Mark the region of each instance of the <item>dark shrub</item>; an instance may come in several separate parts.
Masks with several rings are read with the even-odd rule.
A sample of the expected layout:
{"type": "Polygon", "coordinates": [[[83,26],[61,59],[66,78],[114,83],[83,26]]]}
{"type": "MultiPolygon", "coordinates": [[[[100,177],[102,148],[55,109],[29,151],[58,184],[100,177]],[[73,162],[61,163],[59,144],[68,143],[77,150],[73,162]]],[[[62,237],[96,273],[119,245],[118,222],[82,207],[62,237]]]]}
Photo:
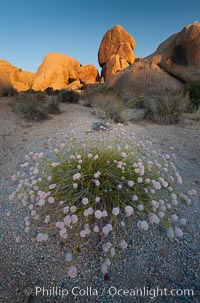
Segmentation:
{"type": "Polygon", "coordinates": [[[47,106],[46,108],[48,113],[51,114],[60,114],[61,112],[60,107],[59,109],[59,104],[58,97],[53,95],[54,96],[48,96],[47,99],[47,106]]]}
{"type": "Polygon", "coordinates": [[[11,97],[17,94],[17,91],[12,87],[8,88],[4,88],[1,94],[2,97],[11,97]]]}
{"type": "Polygon", "coordinates": [[[24,95],[25,93],[28,94],[35,94],[37,92],[31,88],[29,89],[25,91],[24,90],[24,95]]]}
{"type": "Polygon", "coordinates": [[[66,103],[77,103],[80,97],[79,93],[76,92],[72,90],[63,89],[59,92],[58,97],[59,102],[66,103]]]}
{"type": "Polygon", "coordinates": [[[53,95],[54,91],[52,87],[47,87],[49,88],[46,88],[44,92],[48,95],[50,96],[53,95]]]}
{"type": "Polygon", "coordinates": [[[184,90],[185,94],[188,94],[189,96],[190,101],[190,105],[189,107],[190,111],[194,111],[198,109],[200,106],[200,81],[195,81],[197,82],[191,82],[187,84],[186,85],[184,90]]]}

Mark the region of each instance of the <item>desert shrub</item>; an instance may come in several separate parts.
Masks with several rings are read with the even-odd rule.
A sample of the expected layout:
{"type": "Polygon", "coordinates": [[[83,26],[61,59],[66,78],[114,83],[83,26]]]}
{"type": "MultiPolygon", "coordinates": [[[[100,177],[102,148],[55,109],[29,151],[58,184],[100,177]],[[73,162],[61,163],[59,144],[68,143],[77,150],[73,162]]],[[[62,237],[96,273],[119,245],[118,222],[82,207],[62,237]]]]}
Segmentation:
{"type": "Polygon", "coordinates": [[[112,94],[114,91],[112,87],[100,86],[98,87],[97,87],[96,91],[102,95],[104,96],[112,94]]]}
{"type": "Polygon", "coordinates": [[[77,103],[80,98],[80,97],[79,93],[78,93],[73,90],[62,89],[62,91],[61,89],[58,95],[58,98],[59,102],[66,103],[77,103]]]}
{"type": "Polygon", "coordinates": [[[145,98],[145,96],[137,96],[135,97],[130,99],[124,100],[126,104],[127,108],[144,108],[145,98]]]}
{"type": "Polygon", "coordinates": [[[96,84],[94,88],[87,91],[86,89],[84,96],[83,94],[83,99],[87,100],[86,101],[91,99],[97,95],[107,96],[108,95],[114,94],[118,96],[117,92],[114,92],[113,88],[104,86],[105,85],[99,84],[97,86],[96,84]]]}
{"type": "Polygon", "coordinates": [[[15,99],[12,104],[14,112],[23,116],[25,119],[34,121],[38,121],[45,120],[49,118],[48,113],[43,101],[43,97],[42,99],[40,94],[29,94],[25,93],[27,94],[19,94],[15,99]]]}
{"type": "Polygon", "coordinates": [[[60,90],[57,89],[53,91],[53,95],[58,95],[60,91],[60,90]]]}
{"type": "Polygon", "coordinates": [[[60,90],[55,89],[57,90],[55,90],[51,87],[46,88],[44,91],[46,94],[46,95],[50,96],[57,95],[59,94],[60,90]]]}
{"type": "MultiPolygon", "coordinates": [[[[67,240],[67,247],[66,261],[69,265],[69,277],[75,278],[78,272],[75,261],[77,255],[83,246],[88,245],[92,242],[96,244],[97,254],[95,258],[99,257],[99,261],[103,259],[100,267],[103,274],[107,272],[116,254],[121,250],[125,251],[131,241],[133,232],[147,232],[153,225],[162,226],[170,239],[183,236],[182,226],[186,225],[186,220],[178,215],[178,205],[181,200],[190,205],[191,201],[187,195],[177,192],[176,188],[177,184],[182,184],[182,179],[174,164],[175,155],[163,154],[153,149],[150,141],[140,141],[132,134],[128,135],[121,131],[114,130],[106,138],[104,133],[98,132],[99,136],[90,134],[79,140],[74,130],[67,136],[65,141],[55,141],[52,147],[48,149],[47,155],[43,152],[31,152],[25,156],[25,161],[21,166],[21,170],[11,178],[18,183],[16,189],[9,197],[10,201],[20,201],[28,211],[25,220],[25,232],[30,234],[30,239],[35,234],[36,240],[40,242],[50,240],[52,235],[57,234],[62,241],[67,240]]],[[[190,194],[195,194],[194,189],[190,194]]],[[[88,246],[88,255],[90,250],[88,246]]]]}
{"type": "Polygon", "coordinates": [[[57,96],[53,95],[49,95],[51,96],[48,96],[46,101],[47,105],[46,104],[46,109],[49,114],[60,114],[61,112],[59,105],[59,101],[57,96]]]}
{"type": "Polygon", "coordinates": [[[166,123],[164,124],[178,123],[183,112],[187,110],[189,103],[188,97],[184,96],[182,92],[172,92],[165,90],[163,92],[162,90],[159,94],[148,96],[146,96],[144,102],[144,107],[148,109],[148,118],[158,123],[166,123]]]}
{"type": "Polygon", "coordinates": [[[36,97],[35,97],[37,100],[41,102],[45,102],[46,100],[46,95],[44,91],[39,91],[35,92],[36,97]]]}
{"type": "Polygon", "coordinates": [[[29,90],[24,91],[24,94],[36,94],[37,92],[31,88],[27,89],[29,90]]]}
{"type": "Polygon", "coordinates": [[[45,89],[44,92],[48,95],[50,96],[54,94],[54,91],[52,87],[49,87],[45,89]]]}
{"type": "Polygon", "coordinates": [[[4,97],[11,97],[17,94],[17,91],[12,87],[8,87],[10,88],[3,88],[3,90],[1,92],[1,96],[4,97]]]}
{"type": "Polygon", "coordinates": [[[200,106],[200,81],[195,81],[197,82],[191,82],[187,84],[186,85],[184,91],[185,95],[189,94],[190,103],[189,107],[190,111],[194,111],[198,109],[200,106]]]}
{"type": "Polygon", "coordinates": [[[100,94],[102,93],[97,92],[97,93],[91,95],[87,97],[86,106],[90,106],[93,107],[93,111],[96,115],[102,119],[107,120],[112,119],[114,122],[119,123],[124,123],[126,122],[125,118],[122,114],[123,111],[125,107],[125,104],[122,99],[118,96],[111,92],[104,95],[100,94]]]}

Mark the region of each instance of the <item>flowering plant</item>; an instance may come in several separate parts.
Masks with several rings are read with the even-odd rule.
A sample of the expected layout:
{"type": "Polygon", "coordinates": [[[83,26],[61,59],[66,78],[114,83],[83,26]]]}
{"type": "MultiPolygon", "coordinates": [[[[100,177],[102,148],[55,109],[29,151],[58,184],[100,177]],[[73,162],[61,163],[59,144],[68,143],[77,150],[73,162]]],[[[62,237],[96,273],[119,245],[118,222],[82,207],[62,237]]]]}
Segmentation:
{"type": "Polygon", "coordinates": [[[181,184],[182,179],[174,164],[175,155],[163,154],[152,149],[152,144],[149,140],[136,142],[134,134],[127,135],[123,130],[119,131],[115,129],[109,136],[103,131],[96,135],[89,134],[83,140],[79,139],[73,130],[63,142],[56,143],[49,154],[31,152],[24,157],[26,161],[21,166],[22,170],[11,178],[19,182],[17,189],[8,197],[12,201],[19,199],[27,209],[29,214],[25,219],[25,232],[28,233],[32,230],[36,231],[36,238],[38,242],[47,241],[51,234],[58,233],[60,237],[68,242],[68,248],[75,240],[75,245],[66,253],[66,260],[69,264],[68,273],[71,278],[76,278],[78,271],[75,262],[76,248],[86,242],[97,239],[98,245],[102,248],[105,258],[101,265],[101,270],[103,274],[107,273],[109,267],[118,250],[123,250],[127,249],[133,221],[137,222],[138,232],[146,231],[153,225],[161,224],[165,227],[167,234],[170,238],[183,236],[183,232],[179,225],[186,225],[186,220],[176,214],[177,205],[183,200],[187,203],[191,202],[187,195],[175,192],[176,183],[181,184]]]}

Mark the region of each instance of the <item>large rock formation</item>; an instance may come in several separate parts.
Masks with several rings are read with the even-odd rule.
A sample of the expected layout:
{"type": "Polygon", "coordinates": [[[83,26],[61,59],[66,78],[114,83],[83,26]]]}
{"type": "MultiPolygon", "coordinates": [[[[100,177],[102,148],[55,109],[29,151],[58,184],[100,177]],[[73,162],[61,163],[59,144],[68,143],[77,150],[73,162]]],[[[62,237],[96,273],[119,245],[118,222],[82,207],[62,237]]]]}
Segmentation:
{"type": "Polygon", "coordinates": [[[7,76],[1,71],[0,72],[0,96],[5,94],[6,95],[13,90],[13,87],[11,82],[7,76]]]}
{"type": "Polygon", "coordinates": [[[156,93],[166,89],[173,90],[178,90],[184,87],[182,82],[164,71],[159,65],[160,60],[160,56],[152,56],[154,57],[149,57],[138,62],[112,76],[109,80],[105,82],[105,86],[113,87],[117,91],[118,91],[123,95],[125,99],[130,99],[131,97],[143,95],[148,94],[156,93]]]}
{"type": "Polygon", "coordinates": [[[67,88],[70,89],[79,89],[85,84],[93,84],[100,80],[99,73],[95,66],[89,65],[81,66],[79,62],[73,58],[59,53],[50,53],[45,57],[36,74],[34,73],[23,71],[8,62],[4,60],[0,60],[0,69],[7,77],[11,82],[14,88],[18,91],[23,91],[27,90],[31,88],[37,91],[44,90],[49,87],[51,87],[56,90],[57,89],[67,88]]]}
{"type": "Polygon", "coordinates": [[[124,68],[131,64],[133,64],[135,60],[134,52],[133,51],[136,44],[132,36],[121,26],[117,25],[107,31],[102,40],[100,46],[98,53],[98,58],[99,64],[102,68],[102,75],[105,80],[109,79],[111,75],[124,68]]]}
{"type": "Polygon", "coordinates": [[[33,83],[33,79],[35,74],[30,72],[24,71],[16,67],[8,62],[4,60],[0,60],[0,69],[10,80],[13,86],[17,91],[21,91],[30,89],[33,83]]]}
{"type": "Polygon", "coordinates": [[[35,90],[43,90],[47,88],[47,87],[51,87],[54,89],[59,89],[66,88],[68,84],[78,79],[79,79],[79,75],[80,63],[76,60],[73,58],[66,55],[54,52],[46,55],[35,76],[33,86],[32,88],[35,90]]]}
{"type": "Polygon", "coordinates": [[[195,22],[194,24],[186,26],[182,31],[170,37],[159,46],[155,53],[147,57],[136,62],[132,65],[112,76],[105,84],[106,85],[120,91],[124,96],[128,98],[132,96],[147,94],[156,93],[165,89],[172,90],[177,90],[183,88],[185,83],[189,81],[195,81],[200,79],[200,23],[195,22]]]}

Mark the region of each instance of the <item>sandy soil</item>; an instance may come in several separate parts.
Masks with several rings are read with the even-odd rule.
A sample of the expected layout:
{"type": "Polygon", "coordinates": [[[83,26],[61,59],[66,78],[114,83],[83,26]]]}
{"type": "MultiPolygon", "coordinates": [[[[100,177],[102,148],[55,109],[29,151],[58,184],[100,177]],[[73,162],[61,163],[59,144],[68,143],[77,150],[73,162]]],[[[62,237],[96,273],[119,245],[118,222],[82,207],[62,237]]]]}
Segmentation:
{"type": "MultiPolygon", "coordinates": [[[[79,132],[84,132],[91,128],[93,122],[98,121],[98,118],[92,114],[92,109],[83,106],[79,104],[62,104],[63,113],[59,115],[54,116],[49,120],[45,122],[28,122],[23,120],[14,113],[13,113],[9,104],[12,100],[9,98],[0,98],[0,186],[1,216],[1,232],[3,241],[1,247],[2,253],[0,263],[3,267],[3,288],[4,294],[1,302],[7,303],[18,302],[40,302],[35,299],[28,301],[22,296],[23,287],[27,286],[27,280],[34,279],[32,275],[36,274],[36,269],[32,269],[32,273],[29,272],[30,268],[24,263],[23,268],[19,266],[23,261],[25,257],[31,256],[32,250],[24,241],[18,249],[14,240],[21,231],[23,224],[17,216],[13,218],[12,213],[16,213],[8,201],[8,194],[12,192],[12,188],[10,180],[10,176],[16,172],[25,154],[30,151],[41,151],[49,138],[58,137],[60,133],[65,133],[69,131],[73,128],[79,132]],[[10,222],[9,214],[10,211],[12,218],[10,222]],[[8,285],[9,292],[5,290],[8,285]],[[20,272],[15,271],[20,267],[20,272]]],[[[187,239],[185,240],[184,245],[177,243],[173,253],[182,254],[180,260],[176,259],[180,267],[179,269],[183,276],[181,279],[178,275],[174,285],[184,285],[192,287],[198,291],[200,273],[199,262],[200,258],[199,254],[200,248],[199,222],[200,216],[199,204],[200,182],[200,122],[194,121],[191,116],[186,116],[180,125],[176,125],[162,126],[146,122],[135,124],[130,123],[124,129],[133,131],[139,137],[144,137],[151,140],[154,148],[159,148],[163,151],[169,152],[172,146],[174,151],[177,156],[177,167],[183,177],[185,190],[192,188],[196,189],[198,194],[193,205],[188,210],[188,218],[189,222],[187,239]],[[181,271],[181,266],[185,266],[185,272],[181,271]]],[[[174,267],[173,259],[178,258],[166,250],[166,262],[168,262],[164,274],[163,282],[170,283],[170,275],[173,270],[175,276],[178,271],[174,267]]],[[[115,279],[120,283],[129,283],[126,274],[122,274],[120,281],[116,274],[115,279]]],[[[183,300],[179,302],[199,302],[200,298],[200,294],[188,301],[183,300]]],[[[37,263],[42,267],[40,258],[36,257],[35,262],[31,258],[29,264],[32,265],[37,263]]],[[[135,281],[142,278],[142,272],[138,270],[138,276],[135,269],[135,281]]],[[[156,272],[151,278],[152,283],[160,279],[156,272]]],[[[127,274],[130,267],[126,259],[127,265],[127,274]]],[[[154,269],[155,264],[154,259],[151,263],[154,269]]],[[[58,280],[59,271],[55,275],[58,280]]],[[[162,302],[172,302],[170,299],[162,302]]],[[[57,264],[53,260],[51,264],[57,264]]],[[[62,270],[62,263],[61,265],[60,277],[62,270]]],[[[37,267],[37,273],[39,276],[39,270],[37,267]]],[[[44,254],[41,247],[41,254],[44,254]]],[[[162,245],[166,245],[164,241],[162,245]]]]}

